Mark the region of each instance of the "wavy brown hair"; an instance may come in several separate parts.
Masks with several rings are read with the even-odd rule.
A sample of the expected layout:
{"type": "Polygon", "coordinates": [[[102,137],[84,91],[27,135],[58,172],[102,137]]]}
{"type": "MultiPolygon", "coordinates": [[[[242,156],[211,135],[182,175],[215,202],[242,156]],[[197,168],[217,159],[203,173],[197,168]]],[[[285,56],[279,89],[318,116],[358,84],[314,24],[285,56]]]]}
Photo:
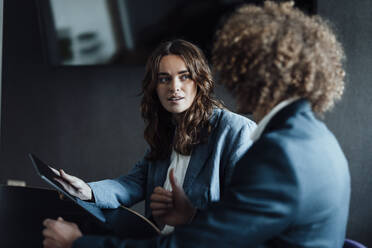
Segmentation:
{"type": "Polygon", "coordinates": [[[189,42],[178,39],[160,44],[150,57],[147,62],[145,75],[142,83],[142,90],[141,113],[146,125],[144,136],[151,149],[146,158],[150,160],[164,159],[168,157],[173,147],[178,153],[185,155],[190,155],[193,147],[198,144],[205,141],[206,136],[202,135],[202,130],[206,129],[208,135],[211,129],[209,121],[213,108],[223,106],[220,102],[214,98],[213,92],[214,88],[214,83],[210,69],[203,52],[196,46],[189,42]],[[183,60],[190,74],[192,80],[196,83],[197,91],[194,101],[190,107],[185,111],[176,126],[172,118],[172,114],[165,110],[161,104],[156,91],[158,80],[159,65],[162,58],[167,55],[177,55],[183,60]]]}
{"type": "Polygon", "coordinates": [[[310,103],[314,112],[322,114],[333,106],[335,101],[341,98],[344,88],[344,77],[345,73],[342,64],[344,57],[344,52],[329,25],[320,16],[308,16],[293,7],[293,2],[287,2],[279,4],[270,1],[266,1],[263,7],[251,5],[245,5],[236,10],[224,23],[217,33],[213,51],[213,62],[219,72],[222,83],[237,96],[238,101],[247,112],[266,114],[269,110],[281,101],[295,96],[307,99],[310,103]]]}

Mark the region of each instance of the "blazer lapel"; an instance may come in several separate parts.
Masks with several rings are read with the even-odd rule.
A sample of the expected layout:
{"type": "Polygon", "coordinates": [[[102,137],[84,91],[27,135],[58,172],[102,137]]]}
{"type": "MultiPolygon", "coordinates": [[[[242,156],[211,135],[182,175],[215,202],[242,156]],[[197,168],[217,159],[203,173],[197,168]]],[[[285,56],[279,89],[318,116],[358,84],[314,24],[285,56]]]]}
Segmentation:
{"type": "MultiPolygon", "coordinates": [[[[192,152],[190,160],[183,184],[183,188],[186,193],[191,187],[193,182],[203,167],[206,163],[210,155],[209,147],[207,143],[197,145],[192,152]]],[[[170,165],[170,158],[164,160],[158,161],[153,164],[152,168],[154,171],[153,176],[154,174],[154,183],[153,187],[159,186],[163,187],[164,183],[166,179],[168,169],[170,165]]]]}
{"type": "Polygon", "coordinates": [[[163,187],[165,180],[166,180],[167,172],[168,169],[170,164],[170,158],[159,161],[158,162],[157,160],[152,169],[155,171],[153,171],[154,179],[154,187],[159,186],[163,187]]]}
{"type": "Polygon", "coordinates": [[[205,143],[197,145],[192,152],[190,160],[183,184],[183,188],[186,193],[191,189],[194,181],[197,176],[206,163],[210,155],[209,147],[208,145],[209,141],[208,143],[205,143]]]}
{"type": "MultiPolygon", "coordinates": [[[[206,142],[198,145],[193,149],[188,167],[183,184],[183,188],[186,193],[191,189],[194,181],[203,167],[205,166],[211,154],[211,147],[210,143],[212,142],[212,133],[208,137],[206,142]]],[[[212,115],[210,119],[210,123],[215,129],[222,110],[219,109],[214,109],[212,115]]],[[[208,135],[208,130],[207,132],[206,128],[202,130],[202,135],[208,135]]]]}
{"type": "MultiPolygon", "coordinates": [[[[184,181],[183,186],[184,191],[187,193],[191,188],[195,179],[201,170],[205,165],[211,154],[210,147],[211,139],[211,135],[207,138],[207,142],[198,145],[193,149],[184,181]]],[[[155,186],[163,186],[166,179],[168,169],[170,165],[170,158],[165,160],[160,161],[154,166],[155,170],[155,176],[154,180],[155,186]]],[[[211,125],[214,126],[218,123],[218,119],[220,115],[221,111],[220,109],[214,109],[210,121],[211,125]]],[[[204,129],[202,135],[206,135],[208,130],[204,129]]]]}

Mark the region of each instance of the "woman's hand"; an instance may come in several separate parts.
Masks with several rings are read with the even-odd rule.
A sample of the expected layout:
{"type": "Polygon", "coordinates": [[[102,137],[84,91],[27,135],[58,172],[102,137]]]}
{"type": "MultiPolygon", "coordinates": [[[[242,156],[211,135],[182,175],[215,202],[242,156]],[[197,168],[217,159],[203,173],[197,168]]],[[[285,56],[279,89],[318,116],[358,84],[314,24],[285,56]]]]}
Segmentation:
{"type": "Polygon", "coordinates": [[[57,220],[47,219],[42,222],[45,228],[42,232],[44,237],[43,246],[45,248],[71,248],[74,241],[78,238],[82,236],[82,234],[80,230],[76,224],[71,222],[64,221],[60,216],[57,220]]]}
{"type": "Polygon", "coordinates": [[[89,201],[92,200],[93,196],[92,191],[88,184],[86,183],[81,179],[66,173],[61,169],[59,171],[51,167],[50,167],[54,173],[63,179],[62,181],[61,179],[56,177],[55,180],[59,182],[68,193],[81,199],[81,200],[85,200],[89,201]]]}
{"type": "Polygon", "coordinates": [[[156,222],[159,226],[163,226],[165,224],[159,216],[161,216],[165,214],[172,208],[173,208],[173,203],[172,192],[164,189],[165,188],[160,187],[156,187],[150,197],[151,202],[150,203],[150,207],[152,210],[152,214],[156,222]]]}
{"type": "Polygon", "coordinates": [[[150,206],[151,207],[153,216],[159,216],[164,214],[170,209],[173,207],[173,203],[172,192],[168,191],[161,187],[156,187],[150,198],[151,201],[150,206]]]}
{"type": "Polygon", "coordinates": [[[161,221],[162,223],[174,226],[185,224],[191,221],[196,212],[196,208],[194,208],[183,190],[177,183],[173,173],[173,169],[170,170],[169,177],[170,181],[173,191],[171,192],[167,191],[160,187],[155,188],[154,192],[151,196],[151,201],[150,205],[154,218],[161,221]]]}

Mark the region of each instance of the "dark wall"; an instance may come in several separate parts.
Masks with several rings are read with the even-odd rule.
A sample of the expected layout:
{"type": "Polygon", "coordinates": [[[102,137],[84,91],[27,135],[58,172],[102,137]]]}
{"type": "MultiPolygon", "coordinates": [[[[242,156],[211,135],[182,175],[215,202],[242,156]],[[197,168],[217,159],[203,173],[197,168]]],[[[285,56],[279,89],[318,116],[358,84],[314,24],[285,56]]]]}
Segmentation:
{"type": "MultiPolygon", "coordinates": [[[[2,114],[0,168],[0,183],[4,183],[9,179],[25,180],[28,186],[46,186],[36,175],[26,154],[31,151],[57,167],[63,167],[67,171],[88,181],[113,177],[127,172],[134,162],[142,156],[145,148],[145,143],[142,137],[143,126],[138,109],[140,99],[136,96],[140,90],[140,82],[143,72],[143,67],[132,68],[128,67],[51,67],[46,62],[43,42],[40,32],[35,1],[5,0],[4,5],[4,21],[3,80],[2,114]]],[[[142,210],[140,205],[136,210],[142,210]]]]}
{"type": "Polygon", "coordinates": [[[371,13],[372,5],[372,1],[368,0],[351,1],[345,0],[328,0],[326,1],[318,1],[318,6],[319,14],[327,18],[333,23],[346,51],[347,60],[346,64],[347,72],[347,82],[344,96],[342,101],[336,105],[334,111],[327,116],[326,121],[330,129],[334,132],[342,146],[348,159],[351,173],[352,187],[351,208],[348,229],[348,236],[372,246],[372,238],[370,234],[372,225],[372,202],[371,198],[372,186],[372,134],[371,130],[372,116],[372,89],[371,85],[372,79],[372,51],[371,47],[372,37],[372,17],[371,13]]]}
{"type": "MultiPolygon", "coordinates": [[[[146,146],[142,136],[143,124],[138,110],[140,98],[136,96],[139,91],[144,68],[140,67],[109,66],[103,67],[52,67],[46,64],[36,9],[33,0],[5,0],[3,67],[2,112],[0,168],[0,184],[9,179],[25,180],[30,186],[45,186],[34,172],[26,156],[27,152],[34,152],[46,161],[86,180],[95,180],[117,176],[128,171],[136,160],[141,157],[146,146]]],[[[326,122],[339,140],[349,161],[352,179],[352,200],[348,236],[372,246],[372,239],[368,233],[372,223],[371,202],[369,197],[372,187],[371,182],[372,170],[370,166],[372,159],[372,134],[369,130],[369,125],[372,121],[372,89],[369,85],[371,80],[372,56],[370,46],[372,39],[372,16],[370,12],[372,5],[371,0],[361,0],[357,2],[341,0],[318,1],[318,12],[335,24],[346,51],[348,80],[344,98],[326,118],[326,122]]],[[[232,99],[220,88],[219,93],[228,105],[232,106],[232,99]]]]}
{"type": "MultiPolygon", "coordinates": [[[[0,0],[0,130],[1,128],[1,98],[2,92],[1,94],[2,84],[2,52],[3,34],[3,17],[2,19],[3,13],[3,0],[0,0]]],[[[0,135],[0,141],[1,139],[1,133],[0,135]]]]}
{"type": "Polygon", "coordinates": [[[5,4],[4,27],[4,38],[3,96],[2,115],[3,115],[1,161],[0,175],[2,181],[9,178],[26,180],[29,185],[42,185],[41,181],[36,176],[26,157],[27,152],[34,152],[47,161],[53,162],[57,167],[62,166],[72,173],[90,180],[107,177],[120,174],[126,171],[128,166],[141,156],[145,147],[142,137],[142,125],[138,109],[139,99],[138,94],[143,68],[115,67],[51,67],[45,63],[43,47],[38,22],[36,7],[33,1],[13,1],[7,0],[5,4]],[[23,7],[19,8],[21,2],[23,7]]]}

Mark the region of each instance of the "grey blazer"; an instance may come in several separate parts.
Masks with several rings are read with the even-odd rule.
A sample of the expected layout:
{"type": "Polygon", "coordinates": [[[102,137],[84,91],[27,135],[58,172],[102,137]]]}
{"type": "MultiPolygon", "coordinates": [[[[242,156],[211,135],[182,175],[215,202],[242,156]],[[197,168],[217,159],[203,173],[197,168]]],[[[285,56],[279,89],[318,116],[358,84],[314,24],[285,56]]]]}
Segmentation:
{"type": "MultiPolygon", "coordinates": [[[[193,149],[188,168],[184,180],[183,187],[192,204],[198,208],[203,209],[211,202],[218,201],[222,193],[230,181],[234,167],[237,162],[248,149],[251,144],[250,135],[256,126],[254,122],[242,116],[226,110],[219,109],[215,109],[211,117],[210,122],[213,128],[208,138],[207,143],[199,144],[193,149]]],[[[121,205],[130,206],[140,201],[145,199],[145,216],[150,218],[151,212],[149,205],[150,201],[149,199],[155,186],[163,186],[166,179],[167,171],[170,164],[170,158],[153,162],[147,160],[143,158],[134,167],[128,174],[115,179],[106,180],[89,183],[95,197],[96,205],[102,208],[116,208],[121,205]]]]}

